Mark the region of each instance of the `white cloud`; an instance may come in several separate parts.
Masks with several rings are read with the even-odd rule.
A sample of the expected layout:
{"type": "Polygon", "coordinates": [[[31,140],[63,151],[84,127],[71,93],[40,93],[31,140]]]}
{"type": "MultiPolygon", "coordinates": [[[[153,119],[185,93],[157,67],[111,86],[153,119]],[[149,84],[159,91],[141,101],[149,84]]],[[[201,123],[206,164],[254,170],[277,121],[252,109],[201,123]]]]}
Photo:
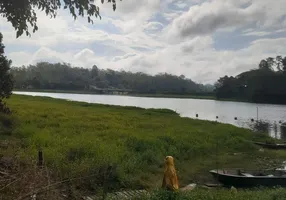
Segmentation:
{"type": "Polygon", "coordinates": [[[31,58],[30,63],[34,63],[42,61],[57,62],[64,62],[66,56],[67,57],[68,57],[68,53],[65,53],[64,56],[59,54],[57,52],[45,47],[41,47],[38,51],[35,52],[31,58]]]}
{"type": "Polygon", "coordinates": [[[194,39],[186,41],[186,42],[181,45],[181,48],[182,52],[187,53],[191,53],[195,51],[203,51],[203,50],[211,48],[213,41],[211,37],[207,36],[205,37],[195,37],[194,39]]]}
{"type": "Polygon", "coordinates": [[[12,27],[4,20],[0,20],[0,28],[4,35],[4,42],[9,50],[8,57],[12,59],[14,65],[32,64],[39,61],[62,62],[67,62],[75,66],[90,67],[95,64],[101,68],[110,68],[116,70],[122,69],[137,72],[141,71],[152,74],[163,72],[179,75],[183,74],[187,77],[199,82],[212,83],[224,74],[235,75],[243,71],[256,67],[260,60],[269,56],[283,55],[286,51],[286,22],[283,18],[286,7],[286,0],[278,0],[269,7],[264,7],[270,2],[266,0],[205,0],[168,0],[164,1],[154,0],[124,0],[118,3],[117,11],[113,12],[110,4],[100,5],[103,19],[94,21],[94,25],[89,25],[85,19],[80,18],[75,22],[67,12],[60,12],[57,19],[52,19],[39,12],[38,19],[39,31],[30,38],[25,36],[15,40],[15,33],[12,27]],[[229,48],[236,42],[245,42],[244,48],[235,50],[215,49],[223,41],[217,41],[214,34],[222,34],[222,32],[237,35],[238,41],[230,41],[229,48]],[[252,36],[253,41],[244,41],[245,36],[252,36]],[[280,35],[274,38],[273,33],[280,35]],[[188,11],[183,10],[190,7],[188,11]]]}
{"type": "Polygon", "coordinates": [[[151,16],[157,12],[161,5],[161,4],[160,0],[143,0],[145,1],[130,0],[122,1],[117,3],[117,8],[115,12],[110,9],[110,4],[102,4],[101,5],[100,0],[95,2],[99,5],[101,14],[104,16],[107,16],[113,18],[112,23],[124,33],[129,33],[135,30],[140,30],[145,21],[147,21],[151,16]]]}
{"type": "Polygon", "coordinates": [[[242,35],[247,36],[266,36],[271,34],[271,32],[261,31],[254,31],[252,32],[248,32],[242,35]]]}
{"type": "Polygon", "coordinates": [[[164,26],[163,24],[159,22],[154,22],[154,21],[152,22],[148,22],[144,24],[144,30],[148,32],[156,32],[162,29],[164,26]]]}
{"type": "Polygon", "coordinates": [[[259,10],[250,7],[243,9],[235,6],[231,1],[226,1],[218,0],[214,1],[206,2],[200,5],[192,6],[189,11],[181,15],[181,16],[174,20],[168,30],[170,37],[178,37],[185,38],[192,37],[198,35],[204,35],[212,33],[220,28],[239,26],[246,23],[251,23],[260,18],[264,18],[264,13],[259,10]]]}
{"type": "Polygon", "coordinates": [[[31,64],[30,63],[32,56],[32,55],[23,51],[15,52],[17,51],[10,53],[6,56],[11,59],[12,57],[12,64],[16,66],[20,66],[25,65],[31,64]],[[15,59],[16,58],[18,59],[15,59]]]}
{"type": "Polygon", "coordinates": [[[269,6],[269,1],[263,0],[246,0],[242,1],[230,0],[226,1],[222,0],[213,0],[211,1],[207,1],[200,5],[192,6],[189,11],[184,13],[173,21],[168,28],[168,36],[171,38],[177,37],[182,38],[186,38],[193,37],[197,35],[202,35],[211,34],[220,29],[223,28],[233,27],[238,28],[245,26],[254,25],[260,27],[265,27],[269,28],[281,25],[280,21],[284,14],[281,8],[286,8],[286,1],[282,0],[277,0],[280,2],[275,2],[275,6],[269,6]]]}
{"type": "Polygon", "coordinates": [[[88,49],[83,49],[83,50],[76,54],[75,55],[74,57],[76,60],[85,61],[95,56],[94,52],[92,50],[88,49]]]}
{"type": "Polygon", "coordinates": [[[182,1],[179,1],[176,3],[175,4],[176,7],[180,9],[182,9],[188,6],[189,5],[185,2],[181,0],[182,1]]]}

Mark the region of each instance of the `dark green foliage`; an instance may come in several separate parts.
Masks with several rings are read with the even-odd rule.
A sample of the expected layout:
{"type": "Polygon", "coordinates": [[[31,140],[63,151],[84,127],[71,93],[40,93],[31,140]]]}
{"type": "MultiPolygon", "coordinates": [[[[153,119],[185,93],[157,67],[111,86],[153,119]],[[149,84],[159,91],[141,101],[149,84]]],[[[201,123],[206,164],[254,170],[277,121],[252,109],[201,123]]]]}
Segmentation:
{"type": "Polygon", "coordinates": [[[231,76],[231,77],[226,76],[221,78],[220,78],[215,85],[216,89],[215,88],[216,94],[216,96],[219,98],[232,98],[237,92],[238,86],[237,88],[236,80],[235,78],[231,76]]]}
{"type": "Polygon", "coordinates": [[[277,56],[276,59],[270,57],[266,59],[261,61],[259,65],[259,69],[252,70],[242,73],[235,77],[230,77],[226,76],[219,79],[215,85],[216,89],[215,90],[217,98],[221,99],[224,98],[228,98],[240,100],[243,100],[260,103],[277,103],[286,104],[286,57],[282,58],[282,56],[277,56]]]}
{"type": "Polygon", "coordinates": [[[3,137],[11,135],[13,129],[15,124],[15,121],[11,115],[7,115],[2,113],[0,113],[0,141],[2,136],[3,137]]]}
{"type": "Polygon", "coordinates": [[[109,69],[106,70],[100,69],[96,66],[91,69],[72,67],[68,64],[64,63],[51,64],[51,63],[42,62],[35,65],[31,65],[27,67],[13,67],[12,72],[16,81],[16,89],[33,89],[64,90],[83,91],[99,93],[109,93],[117,90],[130,93],[157,94],[172,94],[176,95],[181,94],[206,94],[212,92],[212,87],[209,85],[205,86],[194,82],[193,81],[182,76],[177,76],[165,73],[153,76],[142,73],[134,73],[123,71],[116,71],[109,69]]]}
{"type": "Polygon", "coordinates": [[[5,47],[2,42],[3,37],[1,33],[0,34],[0,112],[8,113],[10,112],[3,101],[3,99],[9,98],[10,94],[11,95],[13,87],[13,83],[12,76],[10,72],[10,66],[12,62],[10,59],[9,61],[5,55],[4,57],[4,49],[5,47]]]}
{"type": "MultiPolygon", "coordinates": [[[[5,18],[10,22],[17,32],[16,36],[18,37],[25,33],[26,35],[30,35],[28,26],[31,26],[33,31],[34,32],[38,30],[37,22],[37,18],[36,11],[37,9],[42,11],[52,18],[55,18],[59,9],[63,7],[64,9],[68,9],[75,20],[79,16],[87,16],[88,23],[93,23],[92,17],[101,17],[99,11],[99,7],[95,5],[92,0],[31,0],[0,0],[0,16],[5,18]]],[[[106,2],[112,3],[114,11],[116,8],[116,0],[109,0],[106,2]]],[[[105,0],[101,0],[102,4],[105,0]]]]}

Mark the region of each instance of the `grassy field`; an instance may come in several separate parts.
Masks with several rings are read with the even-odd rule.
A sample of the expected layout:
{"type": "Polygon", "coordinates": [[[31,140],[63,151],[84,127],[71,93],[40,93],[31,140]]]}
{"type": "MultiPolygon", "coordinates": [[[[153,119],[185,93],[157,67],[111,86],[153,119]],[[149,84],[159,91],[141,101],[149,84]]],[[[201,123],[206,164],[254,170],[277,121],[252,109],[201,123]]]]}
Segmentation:
{"type": "MultiPolygon", "coordinates": [[[[96,191],[100,186],[102,172],[109,166],[113,166],[113,170],[109,185],[111,189],[128,188],[156,188],[160,187],[163,174],[163,161],[166,155],[174,156],[180,187],[192,183],[205,183],[213,180],[208,171],[215,168],[266,168],[276,166],[282,161],[286,159],[286,153],[282,151],[260,151],[251,141],[261,141],[270,140],[266,135],[254,133],[249,130],[219,123],[186,118],[182,118],[175,112],[163,109],[145,109],[129,107],[112,106],[60,100],[44,97],[37,97],[14,95],[7,102],[13,112],[12,116],[6,116],[0,115],[0,141],[15,141],[15,145],[2,152],[6,155],[12,155],[25,163],[36,163],[38,148],[43,150],[45,164],[53,175],[54,179],[63,180],[61,179],[83,176],[91,176],[87,179],[73,182],[71,184],[87,188],[91,191],[96,191]]],[[[204,199],[199,196],[192,199],[204,199]]],[[[183,195],[180,199],[187,199],[183,195]]],[[[208,197],[206,199],[218,199],[208,197]]],[[[157,193],[153,195],[161,195],[157,193]]]]}

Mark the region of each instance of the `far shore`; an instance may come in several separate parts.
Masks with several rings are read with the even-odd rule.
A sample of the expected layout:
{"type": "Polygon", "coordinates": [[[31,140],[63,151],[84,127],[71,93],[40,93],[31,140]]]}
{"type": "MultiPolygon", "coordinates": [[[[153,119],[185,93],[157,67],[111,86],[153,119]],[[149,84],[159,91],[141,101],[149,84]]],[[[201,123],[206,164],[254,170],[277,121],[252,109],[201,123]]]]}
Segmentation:
{"type": "Polygon", "coordinates": [[[138,93],[118,94],[101,94],[94,91],[78,90],[61,90],[41,89],[16,89],[13,91],[20,92],[32,92],[51,93],[60,93],[79,94],[84,94],[103,95],[117,95],[122,96],[141,97],[160,98],[168,98],[187,99],[196,99],[209,100],[224,101],[237,102],[241,102],[254,103],[248,101],[233,99],[218,99],[214,96],[216,95],[206,95],[186,94],[142,94],[138,93]]]}
{"type": "Polygon", "coordinates": [[[160,98],[168,98],[187,99],[192,99],[211,100],[220,101],[239,102],[251,103],[260,104],[281,105],[285,105],[286,103],[285,104],[265,103],[260,103],[239,99],[232,99],[228,98],[224,99],[217,99],[214,94],[212,95],[208,95],[186,94],[142,94],[138,93],[118,94],[104,94],[98,93],[94,91],[80,90],[60,90],[40,89],[16,89],[13,91],[20,92],[32,92],[51,93],[60,93],[79,94],[84,94],[103,95],[117,95],[122,96],[141,97],[160,98]]]}

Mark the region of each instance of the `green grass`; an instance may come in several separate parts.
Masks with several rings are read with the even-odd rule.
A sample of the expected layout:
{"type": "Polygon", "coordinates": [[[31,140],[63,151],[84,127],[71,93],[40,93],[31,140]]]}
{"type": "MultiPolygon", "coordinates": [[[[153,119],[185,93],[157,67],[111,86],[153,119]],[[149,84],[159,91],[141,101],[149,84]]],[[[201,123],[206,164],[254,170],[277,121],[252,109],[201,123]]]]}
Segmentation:
{"type": "Polygon", "coordinates": [[[192,191],[188,192],[180,193],[173,193],[162,191],[156,191],[151,194],[151,196],[145,197],[137,198],[137,200],[284,200],[286,197],[286,190],[281,188],[272,189],[268,189],[256,188],[258,189],[248,190],[238,190],[237,194],[227,189],[214,190],[196,189],[192,191]]]}
{"type": "Polygon", "coordinates": [[[37,97],[14,95],[7,102],[13,112],[12,116],[0,116],[1,139],[14,138],[21,140],[21,144],[15,153],[19,159],[35,163],[38,148],[43,150],[45,163],[54,174],[60,179],[71,177],[97,175],[83,183],[89,187],[96,188],[94,182],[98,181],[102,172],[108,165],[112,165],[114,170],[112,177],[112,187],[117,188],[155,188],[160,187],[163,173],[163,161],[166,155],[172,155],[175,159],[175,163],[181,187],[193,182],[200,183],[208,182],[213,180],[208,171],[217,167],[222,168],[265,168],[274,166],[286,159],[286,153],[282,151],[268,151],[260,152],[258,147],[250,141],[264,141],[269,139],[266,135],[253,133],[249,130],[229,125],[180,117],[177,113],[164,109],[145,109],[129,107],[112,106],[60,100],[44,97],[37,97]]]}

